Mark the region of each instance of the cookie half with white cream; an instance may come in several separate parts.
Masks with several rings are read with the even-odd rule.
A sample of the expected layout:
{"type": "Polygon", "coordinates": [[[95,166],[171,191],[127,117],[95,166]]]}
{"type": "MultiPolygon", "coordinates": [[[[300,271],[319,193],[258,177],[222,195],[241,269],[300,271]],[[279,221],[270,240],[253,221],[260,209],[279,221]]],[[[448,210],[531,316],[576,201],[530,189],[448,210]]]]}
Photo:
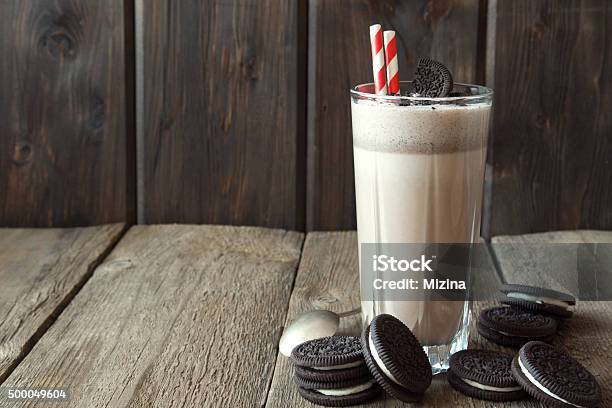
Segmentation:
{"type": "Polygon", "coordinates": [[[511,371],[512,356],[504,353],[494,351],[470,349],[457,352],[450,357],[449,364],[449,369],[447,373],[447,379],[451,386],[461,393],[474,398],[499,402],[520,400],[526,398],[527,394],[516,381],[511,371]]]}
{"type": "Polygon", "coordinates": [[[361,342],[366,363],[377,383],[390,395],[405,402],[415,402],[420,400],[432,381],[432,368],[422,346],[406,325],[392,315],[382,314],[375,317],[362,334],[361,342]]]}
{"type": "Polygon", "coordinates": [[[540,313],[552,315],[567,318],[573,316],[573,308],[576,304],[576,300],[572,295],[550,289],[525,285],[509,284],[501,285],[500,291],[505,295],[502,301],[502,303],[531,310],[540,313]]]}
{"type": "Polygon", "coordinates": [[[298,386],[298,390],[303,397],[313,402],[323,405],[339,406],[347,404],[351,405],[360,403],[371,400],[380,394],[380,388],[371,376],[335,382],[321,382],[305,380],[295,375],[294,380],[298,386]]]}
{"type": "Polygon", "coordinates": [[[337,407],[357,405],[370,401],[376,398],[380,395],[381,389],[376,385],[366,387],[365,385],[362,387],[352,387],[351,389],[333,390],[314,390],[298,387],[299,394],[305,399],[316,404],[326,406],[337,407]]]}

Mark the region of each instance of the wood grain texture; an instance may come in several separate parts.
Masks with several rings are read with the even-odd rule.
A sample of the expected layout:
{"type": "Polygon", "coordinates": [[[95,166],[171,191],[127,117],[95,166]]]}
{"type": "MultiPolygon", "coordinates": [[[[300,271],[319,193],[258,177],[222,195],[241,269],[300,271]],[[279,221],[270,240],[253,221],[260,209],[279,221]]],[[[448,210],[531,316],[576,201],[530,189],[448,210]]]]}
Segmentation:
{"type": "Polygon", "coordinates": [[[302,2],[269,0],[185,1],[155,0],[143,2],[144,48],[144,163],[142,187],[144,196],[144,220],[148,223],[187,223],[241,224],[300,229],[304,226],[304,144],[303,132],[305,72],[297,65],[305,49],[299,38],[300,22],[298,14],[302,2]]]}
{"type": "MultiPolygon", "coordinates": [[[[600,248],[608,254],[598,259],[608,263],[601,269],[607,271],[606,282],[612,281],[612,251],[609,244],[612,243],[612,232],[598,231],[564,231],[551,233],[498,237],[494,238],[494,252],[499,262],[504,279],[509,282],[549,287],[577,294],[572,284],[576,271],[576,263],[565,266],[556,264],[557,259],[549,259],[547,263],[542,260],[542,251],[537,246],[546,243],[607,243],[600,248]],[[557,267],[549,267],[554,263],[557,267]]],[[[554,344],[567,350],[593,373],[601,387],[603,395],[602,407],[612,406],[612,370],[609,364],[612,345],[612,298],[608,297],[606,301],[578,301],[574,311],[574,317],[561,325],[559,332],[554,344]]]]}
{"type": "Polygon", "coordinates": [[[449,67],[458,82],[474,82],[476,77],[479,0],[417,0],[409,1],[387,0],[311,0],[309,19],[309,68],[307,204],[307,230],[354,229],[356,224],[349,88],[359,83],[372,82],[371,62],[368,26],[379,22],[385,29],[396,30],[397,35],[400,78],[409,81],[419,56],[430,56],[443,62],[449,67]]]}
{"type": "MultiPolygon", "coordinates": [[[[357,249],[357,238],[355,232],[311,232],[307,236],[287,315],[287,325],[300,314],[313,309],[326,309],[338,312],[349,310],[359,305],[359,279],[357,249]]],[[[300,397],[292,378],[293,368],[288,358],[279,353],[266,407],[317,407],[300,397]]],[[[449,407],[487,407],[491,405],[486,402],[469,399],[456,392],[448,385],[444,376],[437,376],[432,386],[427,392],[422,406],[449,407]]],[[[483,266],[488,263],[489,273],[481,277],[480,285],[484,287],[496,287],[500,281],[487,252],[479,252],[481,258],[477,261],[483,266]]],[[[358,335],[361,329],[361,316],[354,316],[341,320],[340,333],[358,335]]],[[[398,401],[388,398],[363,405],[365,407],[400,407],[407,406],[398,401]]],[[[472,319],[471,347],[498,348],[480,339],[476,333],[475,320],[472,319]]],[[[491,302],[475,302],[474,314],[491,304],[491,302]]]]}
{"type": "Polygon", "coordinates": [[[494,71],[495,111],[492,132],[494,137],[491,236],[569,229],[612,229],[612,114],[612,83],[610,76],[612,65],[612,3],[605,0],[588,0],[579,2],[568,0],[497,0],[494,71]]]}
{"type": "Polygon", "coordinates": [[[579,298],[586,300],[612,300],[612,232],[601,231],[577,230],[575,231],[562,231],[512,236],[499,236],[492,239],[492,247],[501,270],[513,272],[503,276],[507,279],[512,278],[509,283],[528,283],[571,293],[579,298]]]}
{"type": "MultiPolygon", "coordinates": [[[[312,232],[307,235],[286,318],[286,326],[300,314],[315,309],[324,309],[339,312],[348,311],[360,305],[359,290],[359,279],[356,232],[312,232]]],[[[293,368],[288,358],[279,353],[277,358],[273,378],[267,400],[266,407],[288,407],[317,406],[302,399],[298,393],[292,378],[293,368]]],[[[361,325],[361,316],[353,316],[341,320],[341,331],[345,334],[354,334],[358,332],[361,325]]]]}
{"type": "Polygon", "coordinates": [[[123,230],[122,223],[95,227],[68,229],[0,229],[0,310],[0,384],[44,333],[91,275],[94,269],[118,240],[123,230]]]}
{"type": "Polygon", "coordinates": [[[132,29],[129,2],[118,0],[103,1],[89,0],[76,1],[68,0],[32,1],[7,0],[0,2],[0,14],[5,22],[0,27],[0,108],[0,225],[14,227],[58,227],[77,226],[134,220],[135,210],[133,139],[132,133],[133,95],[131,84],[133,74],[128,52],[132,29]]]}
{"type": "MultiPolygon", "coordinates": [[[[273,373],[277,343],[284,320],[300,254],[302,234],[275,230],[213,226],[175,226],[132,227],[126,235],[35,348],[6,381],[3,386],[36,384],[43,387],[64,386],[73,394],[65,407],[221,407],[232,406],[251,407],[263,403],[273,373]]],[[[23,402],[14,406],[30,406],[23,402]]]]}

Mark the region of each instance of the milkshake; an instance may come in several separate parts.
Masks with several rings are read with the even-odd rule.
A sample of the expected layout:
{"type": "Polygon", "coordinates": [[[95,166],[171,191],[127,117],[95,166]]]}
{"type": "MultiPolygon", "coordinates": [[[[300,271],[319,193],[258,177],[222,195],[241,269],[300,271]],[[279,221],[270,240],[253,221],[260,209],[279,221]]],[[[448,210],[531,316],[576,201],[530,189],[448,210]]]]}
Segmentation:
{"type": "MultiPolygon", "coordinates": [[[[487,88],[455,84],[455,91],[465,96],[446,98],[416,98],[372,95],[372,84],[358,86],[352,93],[352,119],[358,235],[359,247],[364,243],[475,243],[480,236],[481,205],[491,94],[487,88]]],[[[420,300],[404,301],[366,298],[362,292],[362,307],[365,325],[377,314],[389,313],[403,321],[414,333],[428,352],[434,371],[443,371],[450,353],[467,347],[467,330],[470,304],[466,301],[427,300],[426,293],[420,300]]],[[[409,84],[405,83],[401,86],[409,88],[409,84]]]]}

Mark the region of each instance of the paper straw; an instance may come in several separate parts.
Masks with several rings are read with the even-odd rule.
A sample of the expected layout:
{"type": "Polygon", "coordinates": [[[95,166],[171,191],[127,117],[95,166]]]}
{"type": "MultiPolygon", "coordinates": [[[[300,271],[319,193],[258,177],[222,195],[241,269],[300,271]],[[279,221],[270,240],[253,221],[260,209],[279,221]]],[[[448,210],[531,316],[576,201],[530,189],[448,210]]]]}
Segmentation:
{"type": "Polygon", "coordinates": [[[374,82],[375,88],[375,93],[379,95],[387,95],[387,90],[385,68],[385,63],[383,43],[382,28],[380,24],[375,24],[370,27],[370,36],[372,60],[374,82]]]}
{"type": "Polygon", "coordinates": [[[397,48],[396,43],[396,36],[395,31],[384,31],[384,43],[386,60],[388,93],[391,95],[397,95],[400,91],[400,86],[398,70],[397,48]]]}

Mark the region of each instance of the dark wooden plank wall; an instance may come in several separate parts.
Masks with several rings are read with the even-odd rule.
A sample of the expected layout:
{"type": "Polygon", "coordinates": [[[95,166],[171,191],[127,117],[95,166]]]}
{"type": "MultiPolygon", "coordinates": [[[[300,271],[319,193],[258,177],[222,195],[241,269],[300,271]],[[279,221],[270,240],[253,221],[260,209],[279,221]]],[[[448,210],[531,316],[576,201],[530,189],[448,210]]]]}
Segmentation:
{"type": "Polygon", "coordinates": [[[76,226],[135,220],[135,201],[133,147],[133,73],[131,64],[132,8],[130,3],[122,0],[81,0],[77,1],[59,0],[40,1],[6,0],[0,2],[0,12],[3,22],[0,26],[0,226],[76,226]]]}
{"type": "Polygon", "coordinates": [[[417,56],[430,55],[448,64],[458,81],[483,82],[485,77],[496,93],[484,226],[486,236],[577,228],[612,229],[612,67],[612,3],[605,0],[302,0],[289,2],[245,0],[214,1],[126,0],[52,0],[44,2],[8,0],[0,3],[0,13],[10,24],[0,25],[0,178],[0,226],[70,226],[135,220],[137,160],[139,165],[139,220],[149,223],[169,222],[247,224],[294,229],[349,229],[355,227],[349,86],[370,80],[367,26],[375,21],[398,32],[401,77],[410,77],[417,56]],[[134,55],[141,55],[140,106],[134,107],[134,55]],[[134,2],[139,6],[142,41],[133,45],[134,2]],[[140,148],[137,156],[133,119],[141,111],[140,148]]]}
{"type": "Polygon", "coordinates": [[[479,0],[434,1],[428,0],[352,0],[310,0],[309,28],[310,51],[309,56],[309,137],[308,156],[307,225],[309,230],[352,229],[356,228],[349,89],[355,84],[372,81],[368,26],[378,22],[386,29],[396,30],[398,41],[398,59],[401,79],[410,79],[416,62],[420,56],[430,56],[444,62],[450,67],[457,81],[473,83],[477,74],[479,0]]]}
{"type": "Polygon", "coordinates": [[[492,132],[494,139],[490,160],[494,168],[491,206],[491,229],[487,235],[514,234],[562,229],[612,229],[612,2],[605,0],[497,0],[495,28],[493,87],[495,91],[495,113],[492,132]]]}
{"type": "Polygon", "coordinates": [[[224,1],[205,0],[195,1],[153,0],[144,2],[144,171],[143,175],[144,219],[146,223],[184,222],[193,223],[243,224],[300,229],[304,227],[304,103],[304,70],[300,69],[301,53],[305,56],[305,48],[300,42],[299,10],[303,1],[254,0],[224,1]]]}

